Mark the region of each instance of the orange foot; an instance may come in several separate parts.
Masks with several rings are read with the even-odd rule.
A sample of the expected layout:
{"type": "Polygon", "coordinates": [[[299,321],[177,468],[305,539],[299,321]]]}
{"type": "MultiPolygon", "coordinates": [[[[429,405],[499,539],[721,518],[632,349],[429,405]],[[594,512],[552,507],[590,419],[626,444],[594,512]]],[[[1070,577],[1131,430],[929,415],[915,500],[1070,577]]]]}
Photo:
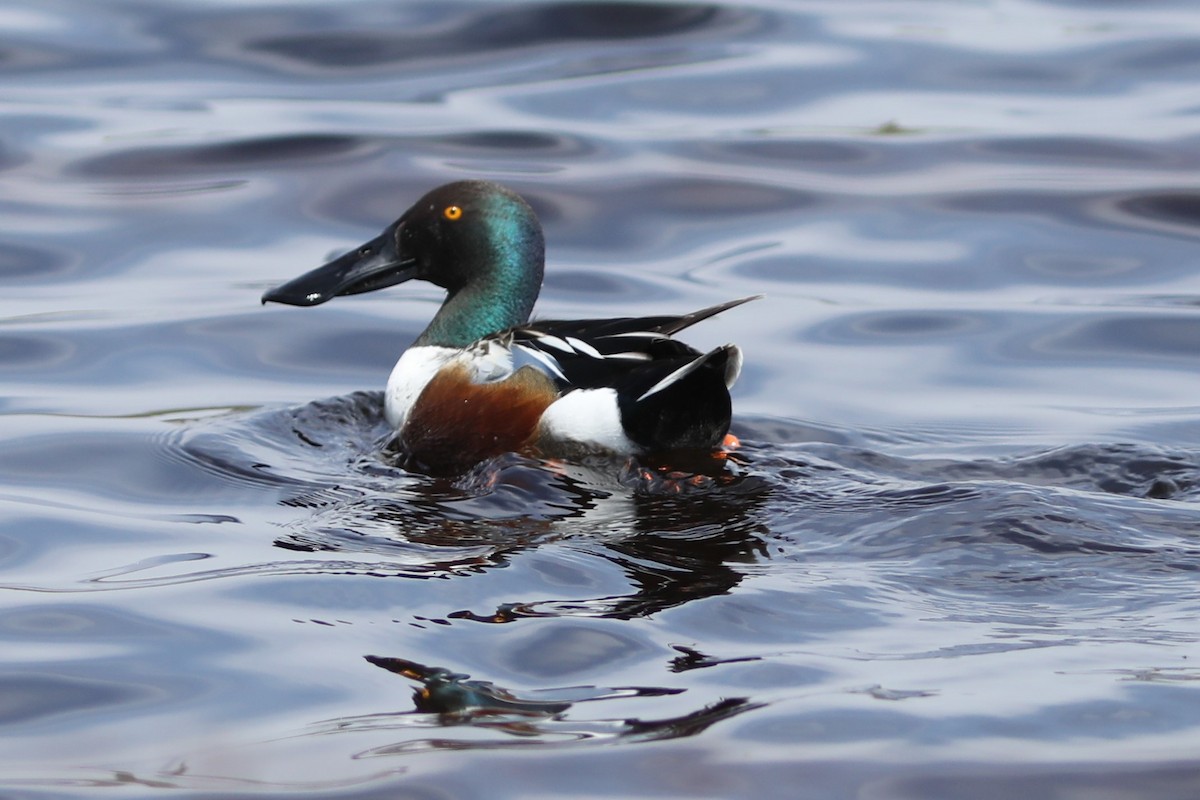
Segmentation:
{"type": "Polygon", "coordinates": [[[651,487],[656,491],[674,494],[679,494],[689,487],[697,488],[710,486],[714,484],[714,480],[709,476],[670,470],[669,467],[663,466],[656,470],[642,467],[638,471],[643,485],[651,487]]]}

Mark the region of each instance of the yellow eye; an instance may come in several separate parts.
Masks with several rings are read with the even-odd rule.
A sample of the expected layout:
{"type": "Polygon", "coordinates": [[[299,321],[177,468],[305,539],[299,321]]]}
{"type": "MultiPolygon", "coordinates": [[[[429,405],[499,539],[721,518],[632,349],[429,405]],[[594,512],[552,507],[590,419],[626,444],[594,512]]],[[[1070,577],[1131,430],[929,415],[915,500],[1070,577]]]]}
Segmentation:
{"type": "Polygon", "coordinates": [[[463,213],[462,208],[452,205],[446,207],[443,211],[443,215],[447,220],[456,221],[462,217],[463,213]]]}

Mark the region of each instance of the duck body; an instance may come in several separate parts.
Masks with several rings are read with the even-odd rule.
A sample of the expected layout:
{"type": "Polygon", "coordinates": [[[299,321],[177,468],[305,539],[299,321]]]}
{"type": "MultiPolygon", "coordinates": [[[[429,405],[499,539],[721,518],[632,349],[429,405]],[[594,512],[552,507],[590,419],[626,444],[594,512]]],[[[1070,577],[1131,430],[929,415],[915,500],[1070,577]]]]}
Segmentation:
{"type": "Polygon", "coordinates": [[[385,414],[409,463],[425,472],[449,474],[463,471],[488,458],[513,451],[565,457],[594,451],[630,455],[681,450],[715,450],[728,432],[731,413],[729,390],[741,369],[742,355],[734,344],[703,353],[671,337],[678,331],[753,298],[744,298],[680,316],[527,322],[542,282],[544,250],[541,228],[532,209],[517,194],[489,181],[461,181],[430,191],[381,235],[356,250],[264,294],[262,301],[314,306],[338,295],[371,291],[412,279],[425,279],[447,289],[447,298],[427,328],[398,360],[387,382],[385,414]]]}

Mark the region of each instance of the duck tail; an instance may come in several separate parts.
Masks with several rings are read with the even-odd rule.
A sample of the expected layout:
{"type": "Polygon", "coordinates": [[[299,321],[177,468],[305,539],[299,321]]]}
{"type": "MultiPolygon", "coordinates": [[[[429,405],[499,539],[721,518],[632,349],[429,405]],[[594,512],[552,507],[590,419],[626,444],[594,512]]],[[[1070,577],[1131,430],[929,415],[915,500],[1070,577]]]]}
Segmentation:
{"type": "Polygon", "coordinates": [[[740,349],[730,343],[701,355],[676,368],[643,390],[632,392],[619,398],[622,425],[631,439],[648,450],[712,449],[718,446],[728,431],[731,417],[731,403],[728,388],[737,377],[742,358],[740,349]]]}
{"type": "Polygon", "coordinates": [[[711,306],[679,317],[671,317],[652,330],[656,332],[669,336],[725,311],[754,300],[762,299],[763,295],[753,295],[711,306]]]}

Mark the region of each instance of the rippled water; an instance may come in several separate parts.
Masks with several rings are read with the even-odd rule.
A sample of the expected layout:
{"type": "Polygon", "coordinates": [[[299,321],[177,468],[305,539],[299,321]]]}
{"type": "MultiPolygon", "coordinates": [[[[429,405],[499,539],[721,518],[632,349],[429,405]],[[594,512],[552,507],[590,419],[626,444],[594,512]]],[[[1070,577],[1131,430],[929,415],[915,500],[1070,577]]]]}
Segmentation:
{"type": "Polygon", "coordinates": [[[306,794],[320,797],[1193,798],[1200,794],[1200,84],[1200,12],[1189,2],[773,2],[726,4],[53,1],[0,4],[0,707],[0,790],[7,796],[306,794]],[[492,177],[524,193],[545,221],[551,262],[539,310],[554,317],[677,312],[757,292],[767,297],[688,332],[700,347],[737,340],[748,352],[734,418],[744,446],[724,473],[694,483],[648,478],[629,465],[500,459],[455,482],[405,473],[383,457],[380,390],[392,363],[437,308],[437,289],[410,285],[309,310],[258,306],[262,290],[370,237],[430,186],[459,177],[492,177]]]}

